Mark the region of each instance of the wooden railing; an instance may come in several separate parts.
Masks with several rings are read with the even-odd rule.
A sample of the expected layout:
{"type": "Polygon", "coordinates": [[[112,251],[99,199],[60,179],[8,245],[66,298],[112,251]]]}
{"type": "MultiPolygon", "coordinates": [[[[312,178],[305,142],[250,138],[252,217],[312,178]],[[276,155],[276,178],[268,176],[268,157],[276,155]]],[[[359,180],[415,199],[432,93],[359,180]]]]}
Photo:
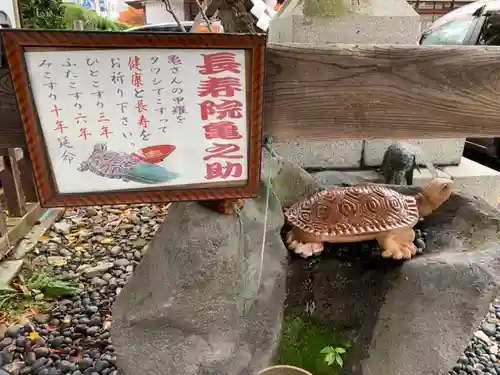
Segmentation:
{"type": "Polygon", "coordinates": [[[34,182],[31,161],[29,160],[28,153],[19,148],[10,148],[6,149],[0,149],[0,182],[2,186],[2,193],[0,197],[0,259],[6,256],[13,246],[28,233],[33,225],[39,218],[43,211],[39,206],[36,188],[34,182]]]}

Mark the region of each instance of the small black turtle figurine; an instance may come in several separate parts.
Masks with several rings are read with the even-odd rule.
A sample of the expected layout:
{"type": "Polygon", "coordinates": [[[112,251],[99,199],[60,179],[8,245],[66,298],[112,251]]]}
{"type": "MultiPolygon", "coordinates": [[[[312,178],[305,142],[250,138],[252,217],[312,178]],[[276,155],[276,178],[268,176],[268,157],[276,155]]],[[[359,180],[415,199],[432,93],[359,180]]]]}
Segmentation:
{"type": "Polygon", "coordinates": [[[432,163],[426,160],[425,155],[419,147],[408,143],[399,141],[391,144],[386,151],[384,155],[381,167],[381,172],[384,177],[384,183],[398,185],[413,185],[413,174],[415,169],[419,170],[417,159],[426,166],[434,179],[438,177],[436,169],[432,163]]]}

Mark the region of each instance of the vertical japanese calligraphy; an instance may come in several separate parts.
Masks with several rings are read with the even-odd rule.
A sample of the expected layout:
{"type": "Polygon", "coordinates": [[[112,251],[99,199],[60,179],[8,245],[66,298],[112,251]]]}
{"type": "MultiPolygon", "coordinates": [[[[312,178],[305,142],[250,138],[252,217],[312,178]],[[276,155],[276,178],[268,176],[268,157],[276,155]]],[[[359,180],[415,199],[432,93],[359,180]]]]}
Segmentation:
{"type": "Polygon", "coordinates": [[[210,186],[222,186],[230,182],[235,186],[244,186],[248,179],[249,127],[246,110],[245,50],[193,49],[144,49],[114,49],[46,51],[29,51],[25,53],[27,70],[47,153],[58,192],[62,194],[150,189],[159,187],[168,189],[210,186]]]}
{"type": "Polygon", "coordinates": [[[184,97],[183,94],[184,90],[182,87],[182,80],[181,76],[180,69],[182,62],[179,56],[175,55],[168,55],[168,63],[171,65],[170,69],[173,75],[173,78],[171,82],[172,87],[173,101],[172,113],[175,117],[178,123],[182,124],[185,120],[185,116],[187,115],[186,105],[184,101],[184,97]]]}
{"type": "MultiPolygon", "coordinates": [[[[236,61],[237,54],[233,52],[214,52],[201,55],[203,64],[197,66],[199,73],[203,77],[198,86],[198,96],[204,100],[200,103],[201,120],[205,122],[203,126],[205,139],[211,141],[211,145],[205,149],[207,154],[202,158],[206,163],[206,180],[236,178],[241,178],[246,170],[244,163],[246,155],[245,140],[240,131],[239,121],[244,117],[244,108],[243,101],[237,99],[236,94],[242,92],[242,64],[236,61]]],[[[241,127],[243,128],[247,125],[243,121],[241,127]]]]}

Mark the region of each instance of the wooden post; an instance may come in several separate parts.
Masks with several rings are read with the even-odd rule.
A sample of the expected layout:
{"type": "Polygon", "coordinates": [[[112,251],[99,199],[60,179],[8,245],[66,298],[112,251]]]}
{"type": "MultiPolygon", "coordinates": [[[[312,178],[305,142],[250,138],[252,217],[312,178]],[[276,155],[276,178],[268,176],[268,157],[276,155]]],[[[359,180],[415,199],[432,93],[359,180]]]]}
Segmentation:
{"type": "Polygon", "coordinates": [[[16,149],[11,148],[9,149],[1,149],[0,154],[3,160],[3,170],[0,171],[0,182],[1,180],[7,206],[10,216],[21,217],[27,213],[24,194],[22,188],[20,173],[17,162],[18,160],[18,155],[16,155],[16,149]]]}
{"type": "Polygon", "coordinates": [[[19,147],[26,147],[26,142],[22,120],[17,105],[16,98],[9,71],[6,66],[0,66],[0,148],[19,147]]]}
{"type": "Polygon", "coordinates": [[[38,202],[38,196],[34,178],[33,168],[29,154],[27,150],[22,150],[23,154],[22,158],[18,163],[21,175],[21,180],[22,186],[24,193],[25,198],[27,202],[38,202]]]}
{"type": "Polygon", "coordinates": [[[8,228],[7,225],[5,212],[1,209],[0,210],[0,238],[4,237],[2,236],[7,236],[8,232],[8,228]]]}

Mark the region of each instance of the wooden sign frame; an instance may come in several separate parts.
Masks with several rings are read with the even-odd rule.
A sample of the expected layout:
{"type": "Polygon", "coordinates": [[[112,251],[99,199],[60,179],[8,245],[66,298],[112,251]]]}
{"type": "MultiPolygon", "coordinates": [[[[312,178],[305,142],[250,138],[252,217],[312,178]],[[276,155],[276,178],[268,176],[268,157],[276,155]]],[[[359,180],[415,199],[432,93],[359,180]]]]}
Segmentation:
{"type": "Polygon", "coordinates": [[[100,32],[61,31],[2,30],[1,32],[26,136],[28,148],[32,162],[41,205],[47,207],[133,203],[148,203],[174,201],[224,199],[257,196],[260,178],[260,163],[262,139],[262,104],[264,76],[264,58],[266,37],[261,35],[202,34],[182,33],[165,34],[100,32]],[[247,161],[248,168],[246,184],[227,186],[221,186],[223,183],[190,185],[168,188],[164,187],[129,190],[65,194],[59,193],[47,151],[32,91],[24,53],[32,48],[58,51],[62,49],[136,49],[214,49],[245,50],[247,133],[248,144],[247,161]]]}

